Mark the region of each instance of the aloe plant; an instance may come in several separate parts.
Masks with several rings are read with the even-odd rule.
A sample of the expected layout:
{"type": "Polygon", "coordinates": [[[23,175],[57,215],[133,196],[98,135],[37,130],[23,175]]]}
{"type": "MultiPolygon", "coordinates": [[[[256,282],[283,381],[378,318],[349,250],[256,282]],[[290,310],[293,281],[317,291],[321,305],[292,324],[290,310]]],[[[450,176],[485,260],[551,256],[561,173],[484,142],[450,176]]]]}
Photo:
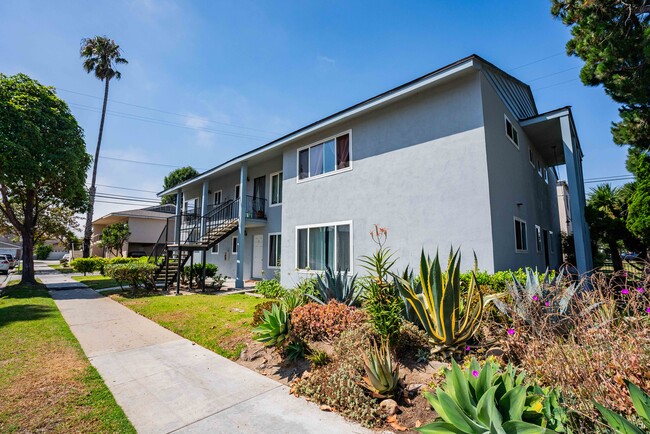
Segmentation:
{"type": "Polygon", "coordinates": [[[289,328],[288,314],[285,308],[281,307],[274,303],[271,310],[272,311],[264,310],[264,317],[262,323],[251,332],[255,335],[255,340],[262,342],[267,346],[277,346],[282,344],[287,338],[289,333],[288,326],[289,328]]]}
{"type": "MultiPolygon", "coordinates": [[[[460,279],[460,268],[461,256],[458,250],[450,252],[447,270],[443,273],[437,253],[433,261],[422,252],[420,263],[420,280],[416,283],[415,279],[406,278],[408,273],[401,277],[394,274],[395,283],[400,293],[408,305],[406,310],[408,315],[415,315],[423,328],[436,346],[435,352],[453,353],[465,347],[466,341],[472,337],[478,328],[483,312],[483,298],[473,273],[467,294],[463,297],[460,279]]],[[[475,270],[477,265],[475,259],[475,270]]]]}
{"type": "Polygon", "coordinates": [[[363,353],[364,369],[367,375],[363,378],[364,382],[363,387],[370,391],[374,397],[381,398],[386,398],[393,397],[399,384],[399,366],[393,364],[388,344],[383,342],[378,347],[376,343],[371,344],[370,355],[363,353]]]}
{"type": "Polygon", "coordinates": [[[340,270],[335,274],[331,268],[327,265],[324,276],[317,275],[317,283],[320,294],[320,299],[310,294],[306,294],[315,301],[322,304],[327,304],[332,299],[350,306],[354,304],[362,291],[356,288],[356,275],[348,278],[347,273],[340,270]]]}
{"type": "Polygon", "coordinates": [[[436,394],[424,393],[425,397],[436,411],[441,419],[415,429],[423,434],[454,433],[478,433],[495,434],[528,433],[532,434],[554,432],[547,428],[554,428],[556,432],[565,432],[562,426],[549,426],[548,420],[544,415],[544,403],[546,399],[541,390],[525,383],[526,376],[523,372],[518,374],[511,364],[501,373],[496,364],[488,361],[482,369],[474,357],[468,369],[463,371],[454,360],[451,370],[447,370],[445,383],[436,389],[436,394]]]}
{"type": "MultiPolygon", "coordinates": [[[[643,434],[644,432],[638,427],[619,414],[609,409],[594,401],[594,404],[604,418],[615,433],[624,434],[643,434]]],[[[647,429],[650,430],[650,396],[642,391],[640,388],[627,380],[625,380],[634,407],[639,417],[647,429]]]]}

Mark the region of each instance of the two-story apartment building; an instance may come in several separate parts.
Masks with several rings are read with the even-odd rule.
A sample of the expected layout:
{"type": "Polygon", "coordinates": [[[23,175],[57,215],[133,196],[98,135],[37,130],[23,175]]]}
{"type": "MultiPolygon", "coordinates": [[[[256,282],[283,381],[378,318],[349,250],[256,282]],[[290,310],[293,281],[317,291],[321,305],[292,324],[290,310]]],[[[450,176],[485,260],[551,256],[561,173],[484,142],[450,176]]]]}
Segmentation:
{"type": "Polygon", "coordinates": [[[560,227],[556,187],[558,166],[566,164],[578,269],[583,272],[591,268],[588,231],[584,221],[584,193],[581,161],[583,156],[569,106],[541,114],[537,110],[530,87],[474,54],[309,125],[222,164],[158,195],[177,194],[177,216],[168,250],[193,252],[195,262],[204,254],[207,262],[216,263],[224,274],[236,277],[238,287],[250,278],[269,278],[279,272],[283,285],[292,286],[304,275],[327,267],[359,272],[359,256],[370,254],[376,247],[368,233],[375,223],[389,229],[388,245],[398,256],[397,269],[417,264],[422,249],[433,254],[437,248],[445,254],[451,246],[463,248],[463,268],[471,268],[475,251],[480,268],[491,271],[528,266],[542,268],[560,265],[560,227]]]}

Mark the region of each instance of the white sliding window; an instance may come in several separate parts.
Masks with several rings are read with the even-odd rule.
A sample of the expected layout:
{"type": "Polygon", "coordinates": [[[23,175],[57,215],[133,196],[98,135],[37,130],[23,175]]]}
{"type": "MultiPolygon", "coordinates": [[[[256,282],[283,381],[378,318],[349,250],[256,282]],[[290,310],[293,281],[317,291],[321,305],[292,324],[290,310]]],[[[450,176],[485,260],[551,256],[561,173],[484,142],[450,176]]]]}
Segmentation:
{"type": "Polygon", "coordinates": [[[297,227],[297,251],[296,256],[298,269],[307,270],[323,271],[328,267],[335,271],[351,271],[351,222],[345,222],[320,225],[316,225],[297,227]]]}
{"type": "Polygon", "coordinates": [[[348,131],[315,144],[304,147],[298,150],[298,180],[302,180],[321,176],[350,168],[350,139],[351,133],[348,131]]]}

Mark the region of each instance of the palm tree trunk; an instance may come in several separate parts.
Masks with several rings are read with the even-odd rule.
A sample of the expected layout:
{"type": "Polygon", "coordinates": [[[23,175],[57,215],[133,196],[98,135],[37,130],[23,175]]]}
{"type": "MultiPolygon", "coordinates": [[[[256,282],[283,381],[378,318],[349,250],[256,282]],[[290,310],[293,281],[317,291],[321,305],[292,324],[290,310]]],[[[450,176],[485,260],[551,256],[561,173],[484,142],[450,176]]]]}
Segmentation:
{"type": "Polygon", "coordinates": [[[105,88],[102,112],[98,137],[98,140],[93,164],[93,168],[91,184],[89,192],[89,205],[87,213],[83,245],[83,257],[86,258],[90,256],[90,247],[92,235],[92,225],[96,188],[96,178],[102,137],[106,111],[109,88],[109,84],[110,78],[105,78],[105,88]]]}
{"type": "Polygon", "coordinates": [[[616,239],[609,239],[608,242],[608,248],[609,246],[612,261],[614,272],[622,271],[624,269],[622,259],[619,252],[616,239]]]}

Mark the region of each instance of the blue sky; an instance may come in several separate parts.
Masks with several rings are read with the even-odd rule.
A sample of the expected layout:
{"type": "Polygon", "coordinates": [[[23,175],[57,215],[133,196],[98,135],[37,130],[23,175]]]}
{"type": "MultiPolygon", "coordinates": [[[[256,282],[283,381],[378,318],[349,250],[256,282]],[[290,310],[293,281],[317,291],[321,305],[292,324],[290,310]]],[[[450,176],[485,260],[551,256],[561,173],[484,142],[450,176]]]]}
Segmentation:
{"type": "MultiPolygon", "coordinates": [[[[609,127],[617,118],[617,107],[600,88],[587,88],[577,80],[581,61],[563,54],[570,31],[549,14],[550,1],[424,1],[416,2],[354,1],[174,1],[170,0],[52,1],[5,0],[0,3],[0,72],[6,74],[25,73],[45,84],[57,87],[59,96],[67,101],[84,130],[90,154],[95,150],[103,85],[82,69],[78,51],[81,38],[105,34],[119,42],[130,65],[122,66],[123,80],[112,83],[102,153],[106,157],[171,165],[191,165],[202,170],[333,113],[475,52],[531,86],[540,112],[571,104],[585,155],[585,179],[625,174],[625,149],[613,145],[609,127]]],[[[140,164],[100,158],[98,181],[100,193],[153,198],[171,167],[140,164]],[[129,188],[145,191],[122,190],[106,186],[129,188]]],[[[95,216],[139,206],[97,203],[95,216]]]]}

